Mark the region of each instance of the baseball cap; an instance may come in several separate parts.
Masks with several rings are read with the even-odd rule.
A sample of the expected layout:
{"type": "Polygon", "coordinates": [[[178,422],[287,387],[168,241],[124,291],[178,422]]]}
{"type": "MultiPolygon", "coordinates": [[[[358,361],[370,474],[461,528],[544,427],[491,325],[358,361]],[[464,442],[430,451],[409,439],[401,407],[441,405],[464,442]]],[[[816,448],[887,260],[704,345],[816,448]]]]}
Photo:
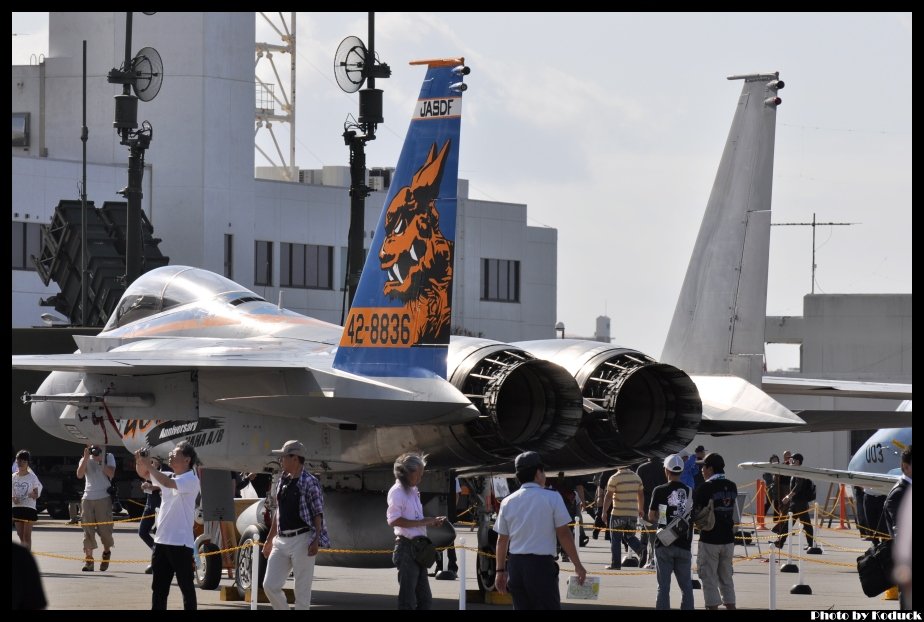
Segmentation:
{"type": "Polygon", "coordinates": [[[707,451],[703,445],[699,445],[695,448],[694,453],[699,453],[707,451]]]}
{"type": "Polygon", "coordinates": [[[720,454],[713,452],[707,454],[702,461],[697,461],[697,464],[700,464],[704,466],[709,466],[715,470],[724,470],[725,464],[724,460],[720,454]]]}
{"type": "Polygon", "coordinates": [[[543,467],[540,455],[536,452],[532,451],[528,451],[518,455],[515,460],[514,466],[516,471],[522,470],[535,467],[543,467]]]}
{"type": "Polygon", "coordinates": [[[676,454],[671,454],[665,458],[663,464],[665,469],[675,473],[679,473],[683,471],[684,467],[682,459],[676,454]]]}
{"type": "Polygon", "coordinates": [[[272,455],[286,455],[291,454],[305,458],[306,456],[306,450],[304,444],[297,440],[290,440],[285,443],[281,449],[271,451],[272,455]]]}

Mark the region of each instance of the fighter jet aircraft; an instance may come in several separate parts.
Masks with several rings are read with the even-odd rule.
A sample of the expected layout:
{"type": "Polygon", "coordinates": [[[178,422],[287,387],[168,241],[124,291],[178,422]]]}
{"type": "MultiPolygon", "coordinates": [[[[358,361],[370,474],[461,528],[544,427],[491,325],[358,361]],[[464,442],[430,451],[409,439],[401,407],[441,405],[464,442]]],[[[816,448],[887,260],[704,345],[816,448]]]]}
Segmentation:
{"type": "MultiPolygon", "coordinates": [[[[147,272],[127,289],[108,324],[97,337],[74,337],[80,350],[72,355],[12,357],[13,368],[52,371],[35,394],[26,396],[37,424],[51,434],[80,443],[122,443],[130,452],[143,447],[163,456],[181,439],[193,443],[207,469],[277,471],[269,451],[296,437],[307,445],[309,468],[321,473],[325,489],[325,509],[334,548],[388,549],[393,538],[384,521],[384,493],[393,481],[389,466],[402,453],[413,448],[428,453],[431,473],[424,481],[424,502],[436,505],[432,513],[445,513],[449,468],[506,469],[521,450],[540,450],[549,468],[594,470],[681,450],[697,432],[750,432],[810,426],[745,379],[730,374],[692,379],[683,370],[632,349],[593,342],[553,339],[512,344],[450,335],[457,182],[464,68],[462,59],[426,61],[427,72],[352,308],[343,327],[286,311],[226,278],[194,267],[170,266],[147,272]]],[[[777,92],[784,84],[772,73],[741,76],[743,88],[697,247],[725,248],[764,267],[763,289],[739,282],[740,269],[695,251],[690,270],[734,278],[742,309],[763,320],[767,248],[749,235],[756,223],[768,224],[777,92]]],[[[704,321],[711,290],[700,288],[684,295],[685,347],[696,348],[696,322],[704,321]]],[[[319,563],[359,566],[390,566],[389,556],[322,554],[319,563]]],[[[737,353],[742,343],[726,335],[719,350],[737,353]]],[[[493,567],[489,558],[479,579],[491,586],[493,567]]],[[[437,545],[446,544],[452,536],[432,534],[437,545]]],[[[727,315],[712,318],[730,332],[727,315]]]]}

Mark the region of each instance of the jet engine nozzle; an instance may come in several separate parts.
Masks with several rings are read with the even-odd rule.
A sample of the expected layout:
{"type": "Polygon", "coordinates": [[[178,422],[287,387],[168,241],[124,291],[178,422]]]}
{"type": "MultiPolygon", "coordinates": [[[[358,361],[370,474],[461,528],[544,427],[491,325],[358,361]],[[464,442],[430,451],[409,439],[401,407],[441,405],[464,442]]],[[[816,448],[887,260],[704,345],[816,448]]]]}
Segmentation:
{"type": "Polygon", "coordinates": [[[456,366],[451,365],[450,381],[471,400],[482,413],[482,417],[453,428],[483,451],[499,459],[509,459],[524,450],[551,452],[565,446],[576,435],[583,415],[580,391],[573,377],[564,369],[549,361],[539,360],[522,350],[505,344],[483,340],[466,340],[473,347],[465,348],[464,356],[456,357],[456,366]]]}

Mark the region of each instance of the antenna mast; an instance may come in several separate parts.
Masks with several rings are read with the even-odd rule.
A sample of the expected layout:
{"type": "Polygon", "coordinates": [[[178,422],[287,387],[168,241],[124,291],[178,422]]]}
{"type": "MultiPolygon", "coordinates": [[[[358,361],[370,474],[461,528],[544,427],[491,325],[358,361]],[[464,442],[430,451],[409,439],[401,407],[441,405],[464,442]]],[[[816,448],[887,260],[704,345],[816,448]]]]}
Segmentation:
{"type": "Polygon", "coordinates": [[[862,223],[848,222],[824,222],[822,223],[816,222],[816,215],[813,211],[813,218],[811,222],[772,223],[772,226],[812,226],[812,251],[811,274],[811,293],[815,294],[815,274],[817,266],[816,261],[816,228],[819,226],[848,226],[862,223]]]}
{"type": "Polygon", "coordinates": [[[345,38],[338,47],[334,60],[334,72],[337,83],[347,93],[357,92],[367,80],[368,87],[359,91],[359,113],[358,122],[349,118],[344,125],[343,138],[350,151],[351,196],[351,214],[348,241],[347,279],[348,303],[342,310],[341,324],[344,320],[346,308],[352,306],[362,269],[363,260],[364,202],[371,190],[365,183],[365,143],[374,140],[377,125],[384,122],[383,113],[383,91],[375,88],[375,78],[390,78],[391,71],[389,66],[376,60],[374,44],[374,12],[368,12],[368,39],[370,44],[368,50],[361,40],[353,36],[345,38]]]}

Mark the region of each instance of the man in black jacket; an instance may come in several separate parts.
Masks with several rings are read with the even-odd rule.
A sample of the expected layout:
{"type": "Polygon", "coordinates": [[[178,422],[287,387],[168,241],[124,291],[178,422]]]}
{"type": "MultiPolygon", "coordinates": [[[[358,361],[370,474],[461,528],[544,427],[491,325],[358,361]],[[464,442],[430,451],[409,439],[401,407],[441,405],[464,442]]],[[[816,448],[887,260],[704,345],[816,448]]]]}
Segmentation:
{"type": "MultiPolygon", "coordinates": [[[[807,549],[813,548],[814,536],[812,521],[809,510],[810,504],[815,498],[813,482],[809,478],[792,477],[791,482],[791,490],[783,499],[784,503],[788,505],[793,516],[793,520],[801,522],[806,537],[807,549]]],[[[804,457],[801,453],[794,453],[791,458],[791,465],[802,466],[804,457]]],[[[782,548],[788,535],[784,533],[776,542],[777,548],[782,548]]]]}
{"type": "MultiPolygon", "coordinates": [[[[644,498],[644,508],[650,508],[653,489],[667,483],[664,463],[661,459],[651,456],[647,462],[640,465],[637,470],[637,474],[642,481],[644,498]]],[[[642,532],[641,539],[643,551],[639,560],[639,567],[645,567],[654,568],[653,546],[655,529],[647,526],[642,532]]]]}
{"type": "Polygon", "coordinates": [[[712,500],[715,517],[715,524],[712,530],[701,532],[698,550],[697,564],[699,577],[702,583],[703,596],[706,609],[717,609],[721,603],[728,609],[736,609],[736,599],[733,578],[733,559],[735,536],[735,512],[737,496],[737,485],[725,477],[725,462],[720,454],[713,452],[706,455],[701,465],[705,482],[693,490],[693,510],[694,516],[712,500]]]}
{"type": "MultiPolygon", "coordinates": [[[[885,501],[883,510],[889,535],[894,539],[898,533],[899,529],[911,529],[910,525],[899,524],[898,520],[901,503],[907,491],[911,488],[912,478],[912,446],[910,445],[902,452],[901,461],[902,478],[890,491],[885,501]]],[[[903,610],[910,609],[909,594],[902,590],[900,596],[900,605],[903,610]]]]}

